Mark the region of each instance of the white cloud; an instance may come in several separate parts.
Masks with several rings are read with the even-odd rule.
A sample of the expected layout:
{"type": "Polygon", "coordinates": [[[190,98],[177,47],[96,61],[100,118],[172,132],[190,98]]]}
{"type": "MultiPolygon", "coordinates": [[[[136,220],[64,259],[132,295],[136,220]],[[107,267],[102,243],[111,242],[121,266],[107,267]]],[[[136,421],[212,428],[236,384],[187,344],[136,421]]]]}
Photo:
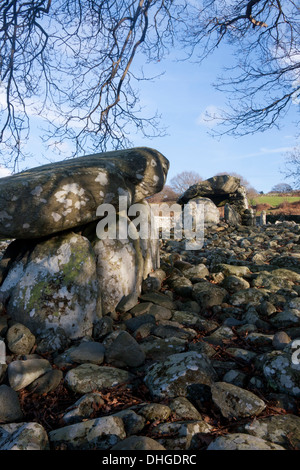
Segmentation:
{"type": "Polygon", "coordinates": [[[6,168],[0,166],[0,178],[4,177],[9,176],[11,175],[11,171],[6,168]]]}
{"type": "MultiPolygon", "coordinates": [[[[240,149],[232,149],[232,152],[226,153],[225,155],[222,151],[221,155],[214,155],[214,162],[221,162],[223,163],[225,159],[227,163],[239,163],[243,162],[243,165],[248,165],[251,160],[257,165],[257,162],[261,161],[266,162],[270,161],[271,158],[275,159],[283,157],[288,152],[292,151],[295,147],[259,147],[251,153],[243,153],[243,149],[247,149],[247,144],[246,146],[242,145],[240,149]]],[[[242,169],[238,172],[241,173],[242,169]]],[[[236,171],[233,168],[232,171],[236,171]]]]}
{"type": "Polygon", "coordinates": [[[54,152],[59,154],[60,155],[64,154],[69,155],[70,155],[71,151],[71,147],[70,146],[67,142],[52,141],[48,143],[49,147],[50,148],[54,151],[54,152]]]}
{"type": "Polygon", "coordinates": [[[6,93],[4,85],[0,82],[0,110],[4,110],[6,107],[6,93]]]}
{"type": "Polygon", "coordinates": [[[300,94],[299,90],[300,82],[300,74],[298,65],[300,62],[300,52],[298,47],[293,46],[291,47],[289,41],[286,45],[286,43],[281,44],[276,48],[273,49],[272,54],[274,58],[276,58],[281,68],[294,68],[289,71],[287,76],[293,79],[291,86],[296,90],[292,96],[292,103],[298,105],[300,104],[300,94]]]}
{"type": "Polygon", "coordinates": [[[282,154],[293,150],[294,147],[278,147],[274,148],[260,147],[257,152],[252,153],[244,155],[238,158],[246,159],[247,158],[251,158],[265,155],[280,154],[282,154]]]}
{"type": "Polygon", "coordinates": [[[205,126],[211,128],[215,126],[220,119],[221,118],[220,109],[214,105],[210,105],[205,108],[205,109],[199,116],[196,121],[196,124],[201,126],[205,126]]]}
{"type": "MultiPolygon", "coordinates": [[[[29,118],[41,119],[41,123],[46,119],[56,125],[64,125],[65,121],[64,117],[59,115],[59,113],[54,109],[48,108],[44,109],[42,113],[40,111],[43,107],[43,101],[38,97],[33,97],[29,99],[24,98],[24,102],[26,106],[26,112],[29,118]]],[[[4,83],[0,83],[0,111],[4,111],[7,107],[7,102],[6,89],[4,83]]],[[[71,123],[69,123],[69,127],[82,129],[84,125],[80,120],[81,116],[84,116],[84,111],[78,110],[78,116],[72,119],[71,123]]],[[[24,110],[22,105],[18,101],[14,101],[14,109],[15,113],[19,113],[23,114],[24,110]]],[[[68,110],[69,109],[65,108],[65,114],[68,115],[68,110]]]]}

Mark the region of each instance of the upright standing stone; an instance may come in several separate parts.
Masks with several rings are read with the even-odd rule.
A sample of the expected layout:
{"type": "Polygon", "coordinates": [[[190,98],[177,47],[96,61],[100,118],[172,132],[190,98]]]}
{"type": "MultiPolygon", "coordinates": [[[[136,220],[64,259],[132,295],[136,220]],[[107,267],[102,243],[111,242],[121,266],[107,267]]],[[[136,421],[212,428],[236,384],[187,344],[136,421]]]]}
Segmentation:
{"type": "Polygon", "coordinates": [[[260,226],[266,225],[267,221],[266,220],[266,211],[263,210],[260,215],[260,226]]]}
{"type": "MultiPolygon", "coordinates": [[[[131,224],[131,220],[125,215],[118,214],[116,223],[111,225],[117,236],[112,239],[108,238],[100,239],[95,232],[90,238],[92,243],[96,258],[97,279],[99,290],[99,298],[102,315],[115,311],[117,305],[123,311],[128,310],[138,303],[138,298],[141,293],[141,286],[143,281],[149,273],[159,267],[159,239],[150,239],[150,230],[149,231],[149,237],[144,239],[140,238],[135,226],[131,224]],[[128,238],[124,238],[120,233],[119,226],[120,222],[124,224],[128,231],[130,225],[130,230],[128,238]]],[[[145,211],[146,216],[146,223],[149,229],[150,229],[150,215],[148,203],[144,201],[142,205],[145,211]]]]}

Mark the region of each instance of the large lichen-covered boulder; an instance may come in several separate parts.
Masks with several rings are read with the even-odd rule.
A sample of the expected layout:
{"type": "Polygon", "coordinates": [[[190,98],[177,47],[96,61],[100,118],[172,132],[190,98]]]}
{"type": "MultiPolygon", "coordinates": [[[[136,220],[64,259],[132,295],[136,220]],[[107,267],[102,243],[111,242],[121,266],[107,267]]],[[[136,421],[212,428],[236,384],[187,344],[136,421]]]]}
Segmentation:
{"type": "Polygon", "coordinates": [[[161,399],[168,398],[173,398],[181,396],[187,396],[189,386],[193,384],[202,384],[210,386],[217,376],[208,357],[204,355],[193,351],[170,355],[166,360],[156,363],[150,367],[145,377],[144,381],[150,392],[153,397],[161,399]]]}
{"type": "Polygon", "coordinates": [[[272,442],[248,434],[242,433],[231,433],[226,435],[217,437],[208,447],[207,450],[247,450],[245,451],[254,450],[285,450],[285,448],[272,442]]]}
{"type": "Polygon", "coordinates": [[[126,435],[122,418],[115,416],[106,416],[94,419],[93,419],[63,427],[52,431],[49,434],[50,441],[55,450],[62,448],[62,446],[68,450],[89,450],[94,449],[101,450],[105,450],[110,448],[121,440],[125,439],[126,435]]]}
{"type": "Polygon", "coordinates": [[[36,450],[49,450],[49,442],[47,433],[43,426],[35,422],[22,422],[20,423],[11,423],[0,426],[0,451],[9,450],[20,450],[22,451],[27,450],[31,451],[36,450]]]}
{"type": "Polygon", "coordinates": [[[252,286],[260,288],[263,287],[268,290],[275,292],[282,288],[287,288],[292,289],[295,283],[299,283],[300,279],[300,274],[288,269],[276,269],[270,272],[266,271],[262,271],[254,278],[252,282],[252,286]]]}
{"type": "Polygon", "coordinates": [[[300,417],[290,414],[282,415],[268,416],[263,419],[256,419],[244,425],[244,431],[253,436],[270,441],[278,445],[287,446],[293,446],[295,449],[300,450],[300,417]]]}
{"type": "MultiPolygon", "coordinates": [[[[299,352],[294,348],[294,344],[291,343],[279,354],[269,356],[263,365],[263,373],[265,378],[268,382],[269,386],[275,390],[299,398],[300,396],[300,365],[298,357],[299,352]]],[[[295,341],[297,347],[299,344],[295,341]]]]}
{"type": "Polygon", "coordinates": [[[210,308],[216,305],[221,305],[227,295],[227,291],[221,287],[218,286],[207,281],[197,283],[193,285],[192,297],[196,300],[202,309],[210,308]]]}
{"type": "Polygon", "coordinates": [[[235,418],[235,419],[254,416],[260,414],[264,410],[266,406],[263,400],[253,393],[240,387],[234,385],[230,383],[222,382],[215,382],[211,388],[213,401],[220,410],[223,416],[227,418],[235,418]]]}
{"type": "Polygon", "coordinates": [[[167,174],[169,163],[167,159],[157,151],[145,147],[109,152],[76,158],[42,166],[0,179],[0,238],[18,238],[25,239],[42,237],[92,222],[99,218],[96,213],[98,206],[104,203],[110,203],[116,207],[119,202],[119,196],[127,196],[129,205],[140,201],[162,190],[167,174]]]}
{"type": "Polygon", "coordinates": [[[104,389],[120,385],[126,383],[134,377],[128,371],[114,367],[100,366],[93,364],[86,363],[79,366],[68,371],[65,377],[65,384],[73,393],[82,395],[96,391],[100,391],[104,389]]]}
{"type": "Polygon", "coordinates": [[[90,334],[97,314],[101,315],[101,311],[97,313],[98,295],[98,285],[96,277],[96,261],[94,252],[88,239],[78,234],[69,231],[69,233],[57,236],[29,245],[29,250],[23,249],[23,256],[18,256],[12,262],[7,274],[0,288],[0,296],[7,306],[7,311],[13,320],[24,324],[35,334],[39,334],[50,328],[61,328],[70,339],[90,334]]]}

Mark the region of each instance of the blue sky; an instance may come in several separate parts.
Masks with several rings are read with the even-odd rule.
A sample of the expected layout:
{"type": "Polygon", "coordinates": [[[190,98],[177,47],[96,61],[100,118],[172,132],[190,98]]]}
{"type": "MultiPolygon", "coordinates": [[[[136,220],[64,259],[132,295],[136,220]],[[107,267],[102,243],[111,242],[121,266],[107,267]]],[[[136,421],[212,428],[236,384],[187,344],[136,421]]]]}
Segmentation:
{"type": "MultiPolygon", "coordinates": [[[[222,72],[222,68],[230,59],[230,48],[225,46],[200,65],[191,63],[167,60],[157,67],[158,71],[166,69],[165,75],[154,83],[148,83],[143,86],[143,102],[153,110],[158,109],[162,114],[162,123],[168,127],[168,133],[166,137],[153,139],[151,143],[169,159],[171,164],[169,172],[168,181],[179,172],[186,170],[196,171],[205,179],[210,177],[220,172],[235,172],[241,174],[259,191],[269,192],[275,184],[282,182],[289,182],[282,173],[286,152],[298,145],[296,135],[299,131],[294,123],[299,117],[299,105],[293,105],[289,113],[282,122],[279,130],[274,128],[264,132],[237,138],[230,136],[215,138],[211,135],[211,122],[204,121],[205,110],[216,109],[225,105],[226,96],[213,88],[212,83],[222,72]]],[[[139,145],[143,144],[143,139],[136,139],[134,144],[139,145]]]]}
{"type": "MultiPolygon", "coordinates": [[[[146,75],[153,76],[164,72],[164,75],[154,81],[140,82],[140,99],[146,115],[153,115],[157,110],[162,116],[161,125],[167,128],[167,136],[150,140],[133,133],[131,137],[134,146],[145,146],[156,148],[170,160],[170,168],[167,184],[171,178],[182,171],[197,171],[204,180],[220,172],[236,172],[243,176],[259,191],[269,192],[275,184],[286,181],[281,171],[284,167],[284,158],[287,151],[297,145],[297,129],[293,122],[298,118],[297,105],[293,105],[291,111],[281,123],[281,129],[271,129],[263,133],[236,138],[228,136],[217,139],[210,136],[211,123],[205,122],[203,117],[207,109],[216,109],[223,106],[227,97],[213,88],[212,83],[222,72],[222,67],[232,60],[230,47],[224,45],[200,65],[185,61],[177,61],[170,58],[145,67],[146,75]]],[[[30,159],[20,163],[20,170],[63,159],[68,153],[68,145],[64,147],[65,153],[59,156],[51,151],[44,152],[40,142],[39,119],[35,118],[32,127],[32,137],[28,149],[34,156],[30,159]],[[47,159],[41,156],[46,153],[47,159]]],[[[180,56],[180,52],[173,51],[174,56],[180,56]]],[[[6,174],[0,168],[0,175],[6,174]]]]}

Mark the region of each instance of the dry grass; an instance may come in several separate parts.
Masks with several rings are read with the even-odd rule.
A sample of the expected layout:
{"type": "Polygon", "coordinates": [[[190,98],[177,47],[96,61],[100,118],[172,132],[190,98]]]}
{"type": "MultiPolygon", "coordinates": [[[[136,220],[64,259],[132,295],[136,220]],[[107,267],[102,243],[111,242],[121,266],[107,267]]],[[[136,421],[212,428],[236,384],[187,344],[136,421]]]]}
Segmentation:
{"type": "Polygon", "coordinates": [[[256,207],[256,211],[259,212],[263,211],[263,210],[267,211],[271,209],[273,207],[270,204],[266,203],[260,203],[262,204],[257,204],[256,207]]]}
{"type": "Polygon", "coordinates": [[[292,202],[284,202],[280,204],[276,210],[272,211],[272,212],[277,214],[296,215],[300,215],[300,201],[296,201],[292,202]]]}

